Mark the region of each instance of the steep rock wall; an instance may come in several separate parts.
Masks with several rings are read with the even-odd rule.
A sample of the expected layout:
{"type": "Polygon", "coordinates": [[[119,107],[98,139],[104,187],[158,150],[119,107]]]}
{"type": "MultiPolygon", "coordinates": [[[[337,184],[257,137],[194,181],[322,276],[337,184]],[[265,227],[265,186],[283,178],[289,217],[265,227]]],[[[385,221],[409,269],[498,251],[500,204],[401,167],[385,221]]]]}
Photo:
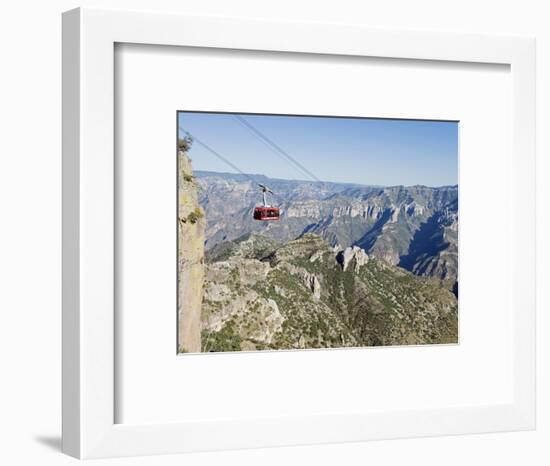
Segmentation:
{"type": "Polygon", "coordinates": [[[205,270],[204,261],[205,223],[204,213],[199,206],[197,190],[198,186],[194,178],[191,161],[186,152],[180,150],[178,154],[178,347],[180,352],[201,352],[201,313],[203,294],[203,286],[205,270]]]}

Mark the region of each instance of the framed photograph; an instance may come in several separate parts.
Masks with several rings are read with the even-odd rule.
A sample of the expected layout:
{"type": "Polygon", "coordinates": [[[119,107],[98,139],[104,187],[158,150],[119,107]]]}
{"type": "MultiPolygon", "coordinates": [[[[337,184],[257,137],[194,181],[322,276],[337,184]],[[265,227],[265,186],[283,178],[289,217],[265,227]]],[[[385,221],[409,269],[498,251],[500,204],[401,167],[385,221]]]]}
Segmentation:
{"type": "Polygon", "coordinates": [[[379,30],[317,23],[290,23],[101,10],[77,9],[63,15],[63,451],[80,458],[170,453],[533,429],[535,424],[535,124],[535,41],[529,38],[379,30]]]}
{"type": "Polygon", "coordinates": [[[178,352],[209,352],[348,348],[368,346],[458,344],[458,122],[372,118],[221,113],[178,111],[178,352]],[[293,147],[299,160],[281,147],[280,138],[293,147]]]}

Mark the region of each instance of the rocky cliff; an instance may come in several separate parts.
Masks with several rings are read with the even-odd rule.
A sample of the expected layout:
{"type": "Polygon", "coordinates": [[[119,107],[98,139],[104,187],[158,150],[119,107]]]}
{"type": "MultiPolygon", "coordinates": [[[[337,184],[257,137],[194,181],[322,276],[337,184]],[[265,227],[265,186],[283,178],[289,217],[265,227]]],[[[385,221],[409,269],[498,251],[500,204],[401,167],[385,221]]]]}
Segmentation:
{"type": "Polygon", "coordinates": [[[201,313],[203,297],[203,284],[205,272],[204,256],[205,228],[206,224],[203,210],[199,207],[198,194],[198,186],[193,175],[191,160],[185,151],[181,150],[178,153],[178,347],[180,352],[201,352],[201,313]]]}
{"type": "Polygon", "coordinates": [[[363,249],[356,246],[340,249],[333,247],[318,235],[306,234],[299,238],[283,244],[265,236],[248,234],[236,240],[218,245],[208,252],[202,320],[202,351],[225,351],[312,348],[443,343],[456,343],[458,339],[458,309],[456,296],[441,286],[438,280],[418,276],[376,257],[367,255],[363,249]]]}

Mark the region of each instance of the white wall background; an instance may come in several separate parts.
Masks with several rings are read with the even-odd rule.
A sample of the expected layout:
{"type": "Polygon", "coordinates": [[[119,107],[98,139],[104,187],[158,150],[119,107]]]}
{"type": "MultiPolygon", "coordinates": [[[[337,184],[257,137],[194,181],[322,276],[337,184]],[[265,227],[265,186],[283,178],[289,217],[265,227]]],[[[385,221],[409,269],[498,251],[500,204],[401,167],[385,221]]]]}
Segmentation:
{"type": "Polygon", "coordinates": [[[420,439],[177,456],[101,460],[101,465],[201,465],[356,464],[461,465],[465,464],[550,465],[550,406],[548,399],[550,368],[549,320],[545,313],[550,304],[548,264],[550,260],[550,248],[544,239],[550,237],[550,223],[546,218],[550,196],[549,167],[550,85],[550,16],[544,0],[385,0],[265,0],[170,0],[68,1],[13,0],[3,5],[0,15],[0,407],[0,463],[8,465],[30,464],[53,465],[75,464],[75,460],[60,454],[61,363],[61,11],[80,6],[183,12],[195,14],[243,16],[262,18],[309,20],[368,25],[373,27],[482,32],[537,37],[538,122],[538,355],[538,428],[536,432],[477,435],[429,439],[420,439]]]}

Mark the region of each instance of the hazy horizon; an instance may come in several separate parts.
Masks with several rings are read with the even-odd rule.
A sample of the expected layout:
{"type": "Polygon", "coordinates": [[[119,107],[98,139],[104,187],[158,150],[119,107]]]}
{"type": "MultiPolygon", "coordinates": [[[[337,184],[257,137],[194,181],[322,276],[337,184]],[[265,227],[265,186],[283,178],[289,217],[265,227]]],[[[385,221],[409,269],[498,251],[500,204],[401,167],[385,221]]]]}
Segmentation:
{"type": "Polygon", "coordinates": [[[309,183],[307,184],[321,183],[340,184],[354,186],[369,187],[386,188],[403,186],[404,187],[416,187],[414,186],[433,188],[458,187],[458,183],[454,184],[431,186],[433,185],[418,184],[410,185],[398,184],[390,185],[370,184],[342,181],[316,180],[295,179],[271,177],[261,173],[241,173],[225,171],[209,170],[194,169],[194,173],[199,176],[202,173],[237,176],[243,177],[247,176],[254,177],[263,177],[271,180],[280,181],[289,181],[299,183],[309,183]]]}

